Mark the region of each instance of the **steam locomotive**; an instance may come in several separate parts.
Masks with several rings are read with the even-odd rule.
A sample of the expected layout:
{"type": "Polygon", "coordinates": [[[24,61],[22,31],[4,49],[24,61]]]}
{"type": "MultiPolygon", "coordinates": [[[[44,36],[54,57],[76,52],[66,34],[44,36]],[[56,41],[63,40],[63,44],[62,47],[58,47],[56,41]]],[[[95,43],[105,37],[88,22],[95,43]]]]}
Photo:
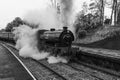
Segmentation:
{"type": "Polygon", "coordinates": [[[38,40],[38,46],[39,50],[44,50],[49,52],[53,54],[52,55],[56,56],[60,55],[58,56],[71,56],[72,55],[71,46],[73,40],[74,42],[74,37],[73,33],[69,30],[68,31],[67,27],[63,27],[63,29],[61,30],[56,30],[52,28],[51,30],[39,30],[38,32],[38,36],[39,40],[38,38],[39,42],[38,40]]]}
{"type": "MultiPolygon", "coordinates": [[[[68,29],[67,27],[62,27],[64,28],[60,30],[56,30],[53,28],[50,30],[38,30],[37,33],[37,38],[38,42],[37,46],[39,50],[40,51],[45,50],[43,51],[47,51],[51,53],[51,55],[58,56],[58,55],[61,56],[72,56],[72,52],[71,47],[72,41],[74,41],[74,37],[73,33],[69,30],[68,29]]],[[[13,34],[10,32],[1,32],[0,35],[0,39],[4,40],[5,41],[9,41],[7,40],[12,41],[16,42],[15,41],[14,38],[14,34],[13,34]]]]}

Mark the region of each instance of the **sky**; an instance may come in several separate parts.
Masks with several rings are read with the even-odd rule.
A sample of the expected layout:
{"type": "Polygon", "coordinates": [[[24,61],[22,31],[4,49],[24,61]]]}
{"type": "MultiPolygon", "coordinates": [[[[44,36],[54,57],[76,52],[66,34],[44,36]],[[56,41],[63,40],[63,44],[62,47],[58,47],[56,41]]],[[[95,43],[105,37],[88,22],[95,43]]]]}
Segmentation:
{"type": "MultiPolygon", "coordinates": [[[[15,19],[15,17],[18,17],[23,18],[24,14],[28,12],[30,10],[38,10],[46,7],[48,5],[45,5],[50,3],[47,1],[51,1],[49,0],[0,0],[0,29],[5,28],[7,24],[8,23],[15,19]]],[[[89,0],[74,0],[75,2],[75,8],[76,10],[80,10],[83,2],[85,1],[89,2],[89,0]]]]}
{"type": "Polygon", "coordinates": [[[44,0],[0,0],[0,29],[5,27],[7,24],[8,23],[12,21],[12,19],[13,21],[15,17],[19,17],[23,18],[24,14],[30,10],[39,9],[45,7],[44,3],[45,5],[47,2],[47,0],[42,1],[44,0]]]}

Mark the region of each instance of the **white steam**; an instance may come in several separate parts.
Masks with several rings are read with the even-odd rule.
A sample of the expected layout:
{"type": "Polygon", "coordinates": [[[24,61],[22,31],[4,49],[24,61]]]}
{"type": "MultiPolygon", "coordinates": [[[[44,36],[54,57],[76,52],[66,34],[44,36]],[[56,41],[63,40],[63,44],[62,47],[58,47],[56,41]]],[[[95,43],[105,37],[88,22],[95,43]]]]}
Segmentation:
{"type": "Polygon", "coordinates": [[[28,26],[24,25],[22,25],[17,28],[16,29],[13,33],[16,34],[15,37],[16,38],[17,36],[16,48],[19,49],[19,55],[26,58],[26,57],[30,57],[37,60],[46,58],[47,56],[48,58],[49,53],[43,51],[41,52],[38,51],[37,44],[37,40],[36,35],[37,29],[32,29],[28,26]]]}
{"type": "Polygon", "coordinates": [[[60,62],[65,63],[69,62],[64,58],[59,56],[57,57],[51,56],[49,57],[48,58],[48,62],[51,63],[59,63],[60,62]]]}
{"type": "Polygon", "coordinates": [[[74,34],[74,29],[73,25],[75,21],[76,13],[74,10],[75,10],[75,3],[73,3],[77,0],[58,0],[60,4],[60,13],[61,11],[60,16],[61,18],[60,19],[62,23],[61,22],[62,26],[67,26],[74,34]]]}
{"type": "Polygon", "coordinates": [[[44,10],[32,10],[25,14],[24,19],[24,21],[29,22],[27,23],[32,24],[39,25],[39,28],[42,29],[46,29],[55,28],[59,29],[60,27],[60,23],[61,25],[59,18],[58,20],[59,16],[57,13],[57,11],[54,7],[50,6],[48,7],[44,10]]]}
{"type": "Polygon", "coordinates": [[[38,60],[46,58],[48,58],[48,62],[51,63],[56,63],[60,62],[67,63],[68,61],[68,60],[60,56],[55,57],[50,55],[50,53],[44,51],[40,51],[38,50],[38,46],[36,46],[41,44],[38,44],[37,31],[41,29],[47,29],[47,30],[51,28],[60,29],[62,29],[63,26],[68,26],[73,32],[73,27],[71,27],[73,22],[72,23],[73,19],[73,12],[72,14],[73,6],[73,1],[71,0],[60,0],[61,8],[61,13],[59,14],[57,13],[57,9],[54,7],[50,5],[45,9],[39,10],[34,10],[30,11],[27,13],[25,15],[23,20],[30,24],[38,25],[39,27],[37,29],[33,29],[26,25],[22,25],[15,29],[15,31],[13,32],[15,35],[16,44],[16,48],[19,49],[19,55],[25,58],[30,57],[34,59],[38,60]]]}
{"type": "Polygon", "coordinates": [[[72,15],[73,1],[74,0],[60,0],[61,8],[61,15],[62,21],[64,26],[69,26],[70,22],[70,18],[72,15]]]}

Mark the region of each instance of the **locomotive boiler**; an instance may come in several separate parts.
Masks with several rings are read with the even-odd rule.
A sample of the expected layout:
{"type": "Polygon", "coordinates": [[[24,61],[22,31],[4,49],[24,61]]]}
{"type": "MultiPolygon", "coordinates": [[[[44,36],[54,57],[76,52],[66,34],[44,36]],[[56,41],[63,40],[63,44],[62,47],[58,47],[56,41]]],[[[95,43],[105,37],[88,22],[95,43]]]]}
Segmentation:
{"type": "Polygon", "coordinates": [[[40,41],[38,41],[40,45],[41,46],[38,46],[40,50],[44,50],[49,52],[53,55],[56,56],[60,55],[58,56],[67,56],[71,55],[71,45],[73,40],[74,42],[74,37],[73,33],[69,30],[68,29],[67,27],[62,27],[64,28],[60,30],[56,30],[52,28],[51,30],[39,30],[38,32],[39,36],[38,34],[39,40],[40,41]]]}

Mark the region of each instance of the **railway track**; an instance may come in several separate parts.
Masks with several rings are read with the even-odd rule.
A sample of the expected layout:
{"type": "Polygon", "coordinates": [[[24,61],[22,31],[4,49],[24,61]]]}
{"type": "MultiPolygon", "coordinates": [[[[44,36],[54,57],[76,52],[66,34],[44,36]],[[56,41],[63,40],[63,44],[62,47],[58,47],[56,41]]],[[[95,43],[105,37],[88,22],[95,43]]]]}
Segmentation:
{"type": "Polygon", "coordinates": [[[120,77],[119,77],[118,73],[115,72],[115,71],[112,71],[108,69],[102,68],[103,67],[95,66],[95,65],[88,64],[80,61],[76,61],[70,64],[66,64],[68,65],[74,69],[78,71],[82,71],[85,72],[86,74],[88,74],[98,79],[98,80],[107,80],[108,79],[108,80],[117,80],[118,79],[119,80],[120,79],[120,77]],[[104,73],[104,76],[107,76],[103,78],[103,76],[102,76],[103,74],[100,73],[104,73]],[[82,65],[82,67],[80,67],[82,65]],[[86,70],[85,68],[87,68],[86,70]],[[112,79],[113,77],[114,79],[112,79]],[[78,66],[79,66],[79,67],[78,66]],[[84,66],[84,67],[83,67],[84,66]]]}
{"type": "MultiPolygon", "coordinates": [[[[68,80],[59,74],[58,73],[43,64],[38,62],[37,60],[31,59],[30,58],[27,59],[27,61],[23,59],[23,61],[31,71],[36,78],[36,80],[43,80],[44,79],[44,80],[68,80]],[[37,69],[34,69],[35,67],[37,67],[37,69]],[[28,66],[27,63],[29,63],[28,66]],[[33,67],[31,67],[33,65],[33,67]],[[31,65],[31,64],[33,64],[31,65]],[[40,68],[42,68],[40,69],[40,68]],[[38,72],[38,71],[40,71],[38,72]],[[45,76],[43,77],[43,76],[45,76]],[[39,69],[38,69],[39,68],[39,69]]],[[[12,51],[15,51],[15,53],[19,51],[15,47],[9,44],[6,44],[6,46],[12,51]]],[[[18,55],[15,55],[18,56],[18,55]]],[[[5,43],[4,44],[5,45],[5,43]]]]}
{"type": "Polygon", "coordinates": [[[89,67],[100,71],[110,75],[113,76],[119,77],[120,79],[120,73],[117,72],[113,70],[102,67],[91,64],[85,63],[81,61],[76,61],[77,64],[81,65],[81,64],[89,67]]]}
{"type": "MultiPolygon", "coordinates": [[[[52,65],[47,63],[46,61],[43,60],[43,61],[38,61],[38,63],[40,63],[41,64],[42,63],[44,66],[47,66],[49,69],[54,70],[58,74],[67,79],[66,80],[79,80],[79,79],[89,79],[89,80],[101,80],[101,79],[99,79],[95,77],[90,75],[90,74],[86,74],[86,72],[83,72],[83,71],[77,71],[77,70],[75,70],[69,66],[64,64],[52,64],[52,65]]],[[[103,79],[102,80],[103,80],[103,79]]]]}
{"type": "MultiPolygon", "coordinates": [[[[71,63],[69,64],[64,64],[64,67],[66,65],[66,67],[72,67],[70,68],[76,70],[74,71],[83,72],[85,74],[89,75],[95,78],[95,80],[110,80],[115,80],[119,79],[119,75],[118,74],[114,74],[113,71],[107,70],[106,70],[103,68],[96,66],[84,63],[85,62],[81,62],[77,60],[77,62],[76,60],[73,64],[71,63]],[[94,73],[94,71],[90,72],[92,71],[88,71],[84,70],[85,67],[81,69],[80,66],[81,65],[83,65],[89,67],[93,69],[100,70],[97,72],[96,73],[100,72],[100,74],[91,74],[94,73]],[[106,77],[106,79],[105,78],[105,76],[103,79],[103,75],[101,77],[100,75],[104,73],[101,72],[104,72],[108,74],[104,74],[106,77]],[[78,67],[75,66],[76,64],[77,66],[78,67]]],[[[73,79],[68,77],[71,77],[69,76],[70,74],[69,73],[71,72],[64,73],[66,72],[62,73],[64,72],[60,69],[58,69],[58,67],[62,66],[58,64],[57,65],[58,66],[56,69],[56,65],[49,65],[49,64],[44,61],[39,61],[33,60],[31,61],[36,61],[34,62],[41,66],[47,69],[53,73],[52,76],[54,74],[55,75],[60,78],[58,79],[61,80],[69,80],[73,79]]],[[[11,46],[11,48],[16,49],[14,47],[10,45],[9,44],[9,48],[11,46]]],[[[94,80],[94,79],[91,78],[91,80],[94,80]]],[[[73,77],[74,79],[76,78],[74,77],[73,77]]],[[[80,74],[79,72],[78,74],[80,74]]]]}
{"type": "Polygon", "coordinates": [[[63,76],[61,75],[57,72],[48,66],[43,62],[39,61],[33,59],[34,61],[46,68],[52,72],[56,75],[57,75],[63,79],[61,80],[68,80],[63,76]]]}
{"type": "MultiPolygon", "coordinates": [[[[56,74],[58,79],[59,76],[59,80],[71,80],[84,79],[85,77],[83,79],[83,75],[82,75],[77,71],[73,70],[72,72],[72,70],[68,68],[68,70],[65,66],[64,68],[65,65],[53,64],[49,64],[44,60],[40,61],[34,60],[33,59],[31,60],[35,62],[35,64],[36,64],[41,67],[41,66],[52,72],[55,76],[56,74]],[[61,66],[61,67],[60,68],[60,66],[61,66]],[[72,75],[73,75],[73,76],[72,77],[72,75]]],[[[96,80],[96,78],[90,76],[89,78],[91,78],[88,80],[96,80]]],[[[14,49],[16,48],[12,47],[10,47],[14,49]]],[[[98,78],[97,80],[99,80],[98,78]]],[[[28,62],[27,61],[27,63],[28,63],[28,62]]],[[[67,67],[68,67],[68,66],[67,65],[67,67]]]]}
{"type": "MultiPolygon", "coordinates": [[[[10,54],[13,59],[14,57],[16,61],[17,60],[19,63],[23,71],[24,72],[25,72],[24,76],[28,77],[26,78],[28,79],[25,78],[24,80],[30,79],[28,80],[37,80],[33,75],[23,63],[14,53],[14,52],[9,49],[5,44],[1,43],[0,42],[0,46],[1,44],[3,48],[4,46],[5,50],[6,50],[10,53],[9,56],[10,54]]],[[[21,73],[21,75],[22,75],[22,74],[21,73]]]]}
{"type": "Polygon", "coordinates": [[[92,72],[87,72],[83,69],[81,69],[75,66],[76,65],[67,64],[67,65],[76,70],[79,71],[85,72],[85,73],[90,75],[94,77],[99,80],[105,80],[103,78],[96,76],[98,75],[92,74],[90,73],[92,72]]]}

